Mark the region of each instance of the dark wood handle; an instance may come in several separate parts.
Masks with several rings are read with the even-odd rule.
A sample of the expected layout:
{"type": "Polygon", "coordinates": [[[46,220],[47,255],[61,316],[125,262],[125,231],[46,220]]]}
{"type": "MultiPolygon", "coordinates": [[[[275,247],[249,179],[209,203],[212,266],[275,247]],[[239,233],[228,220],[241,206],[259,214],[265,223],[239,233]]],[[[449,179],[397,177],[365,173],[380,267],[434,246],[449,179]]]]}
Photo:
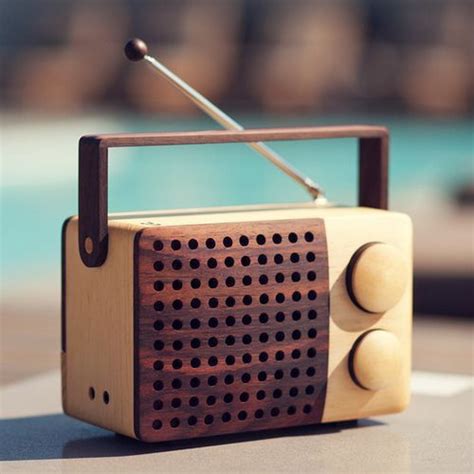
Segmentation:
{"type": "Polygon", "coordinates": [[[209,131],[162,133],[110,134],[81,137],[79,144],[79,249],[83,263],[90,268],[102,265],[106,259],[108,248],[108,148],[117,147],[198,144],[245,142],[319,139],[330,138],[359,138],[359,205],[383,209],[387,209],[388,201],[388,130],[383,127],[362,125],[357,126],[308,127],[302,128],[258,129],[239,131],[209,131]]]}

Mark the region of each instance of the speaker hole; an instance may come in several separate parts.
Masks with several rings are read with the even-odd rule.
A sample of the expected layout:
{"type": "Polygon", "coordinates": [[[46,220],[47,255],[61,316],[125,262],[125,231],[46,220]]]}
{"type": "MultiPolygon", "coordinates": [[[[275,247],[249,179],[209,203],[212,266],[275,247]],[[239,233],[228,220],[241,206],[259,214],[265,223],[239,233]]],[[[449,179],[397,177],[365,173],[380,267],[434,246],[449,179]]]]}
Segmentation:
{"type": "Polygon", "coordinates": [[[190,381],[190,385],[192,388],[196,388],[200,386],[200,379],[196,377],[192,377],[190,381]]]}
{"type": "MultiPolygon", "coordinates": [[[[159,381],[155,381],[153,385],[155,391],[159,391],[163,390],[164,385],[162,381],[158,380],[159,381]]],[[[108,393],[106,392],[105,391],[103,395],[104,399],[104,402],[107,403],[109,402],[105,402],[105,400],[106,396],[108,399],[108,393]],[[106,395],[107,393],[107,396],[106,395]]]]}
{"type": "Polygon", "coordinates": [[[266,392],[263,390],[258,390],[256,394],[256,398],[259,400],[264,400],[266,397],[266,392]]]}
{"type": "Polygon", "coordinates": [[[293,368],[290,372],[290,376],[293,378],[295,378],[299,377],[300,373],[299,369],[297,368],[293,368]]]}
{"type": "Polygon", "coordinates": [[[213,289],[217,288],[218,286],[218,280],[215,278],[210,278],[208,281],[208,286],[213,289]]]}
{"type": "Polygon", "coordinates": [[[308,311],[308,319],[313,320],[317,318],[317,314],[316,310],[312,309],[308,311]]]}
{"type": "MultiPolygon", "coordinates": [[[[161,281],[155,281],[154,283],[154,287],[155,291],[162,291],[164,288],[164,283],[161,281]]],[[[174,289],[174,286],[173,287],[174,289]]]]}
{"type": "Polygon", "coordinates": [[[160,400],[155,400],[153,406],[154,410],[158,411],[162,409],[163,407],[163,402],[160,400]]]}
{"type": "Polygon", "coordinates": [[[224,261],[225,266],[229,268],[233,266],[234,264],[234,259],[231,257],[226,257],[224,261]]]}
{"type": "Polygon", "coordinates": [[[301,280],[301,276],[299,272],[293,272],[291,275],[291,280],[294,282],[299,282],[301,280]]]}
{"type": "Polygon", "coordinates": [[[292,232],[288,234],[288,240],[292,243],[296,243],[298,241],[298,237],[296,233],[292,232]]]}
{"type": "Polygon", "coordinates": [[[262,362],[266,362],[268,359],[268,353],[266,352],[261,352],[259,355],[259,361],[262,362]]]}
{"type": "Polygon", "coordinates": [[[225,423],[229,422],[231,419],[231,414],[228,412],[224,412],[226,413],[223,413],[222,417],[222,421],[225,423]]]}
{"type": "Polygon", "coordinates": [[[154,420],[152,426],[154,430],[160,430],[162,427],[162,422],[159,420],[154,420]]]}
{"type": "Polygon", "coordinates": [[[264,265],[267,264],[268,259],[267,259],[266,255],[262,254],[258,256],[257,260],[260,265],[264,265]]]}
{"type": "Polygon", "coordinates": [[[292,319],[295,321],[299,321],[301,319],[301,315],[302,316],[300,311],[296,310],[297,311],[293,311],[292,315],[292,319]]]}
{"type": "Polygon", "coordinates": [[[174,310],[181,310],[183,306],[183,304],[181,300],[174,300],[172,304],[174,310]]]}
{"type": "Polygon", "coordinates": [[[298,263],[300,259],[299,255],[296,253],[292,253],[290,256],[290,261],[293,263],[298,263]]]}
{"type": "Polygon", "coordinates": [[[310,358],[314,358],[316,355],[316,349],[314,348],[309,348],[307,352],[307,356],[310,358]]]}
{"type": "Polygon", "coordinates": [[[173,321],[172,324],[173,329],[178,330],[182,329],[183,324],[181,320],[176,319],[176,320],[173,321]]]}
{"type": "Polygon", "coordinates": [[[176,378],[177,379],[173,379],[172,384],[171,383],[173,389],[180,389],[182,386],[182,382],[181,380],[176,378]]]}
{"type": "Polygon", "coordinates": [[[164,348],[164,342],[160,340],[156,340],[154,343],[154,346],[155,350],[160,351],[164,348]]]}
{"type": "Polygon", "coordinates": [[[171,402],[171,407],[174,408],[179,408],[181,405],[181,399],[179,398],[173,398],[171,402]]]}
{"type": "Polygon", "coordinates": [[[248,401],[250,397],[248,392],[244,392],[242,393],[241,393],[239,398],[241,402],[245,402],[244,403],[248,401]]]}
{"type": "Polygon", "coordinates": [[[284,260],[283,256],[281,254],[277,254],[274,256],[274,260],[275,264],[282,264],[284,260]]]}
{"type": "Polygon", "coordinates": [[[240,235],[239,241],[240,245],[244,247],[249,245],[249,240],[247,236],[242,235],[241,237],[240,235]]]}
{"type": "Polygon", "coordinates": [[[210,337],[208,341],[208,345],[211,347],[216,347],[218,345],[218,341],[216,337],[210,337]]]}
{"type": "Polygon", "coordinates": [[[244,256],[241,258],[241,262],[242,266],[246,267],[250,265],[251,264],[251,260],[250,257],[246,256],[244,256]]]}
{"type": "Polygon", "coordinates": [[[201,343],[200,339],[196,338],[193,338],[191,341],[191,347],[195,349],[196,349],[200,347],[201,343]]]}
{"type": "Polygon", "coordinates": [[[214,239],[210,238],[209,237],[206,241],[206,247],[209,249],[214,249],[216,245],[216,243],[214,239]]]}
{"type": "Polygon", "coordinates": [[[265,244],[266,240],[265,236],[261,234],[259,234],[258,236],[257,234],[256,240],[259,245],[263,245],[265,244]]]}
{"type": "Polygon", "coordinates": [[[191,259],[189,264],[192,269],[198,269],[200,266],[200,261],[197,259],[191,259]]]}
{"type": "Polygon", "coordinates": [[[246,364],[250,363],[252,360],[252,355],[249,353],[244,353],[242,357],[242,361],[246,364]]]}
{"type": "Polygon", "coordinates": [[[181,243],[180,241],[175,239],[176,240],[172,240],[171,244],[171,248],[176,251],[180,249],[181,247],[181,243]]]}
{"type": "Polygon", "coordinates": [[[247,275],[243,277],[242,280],[243,285],[248,286],[252,284],[252,278],[248,275],[247,275]]]}
{"type": "Polygon", "coordinates": [[[188,242],[188,247],[192,250],[194,250],[198,248],[198,241],[195,239],[190,239],[188,242]]]}
{"type": "Polygon", "coordinates": [[[245,411],[240,411],[238,414],[238,419],[242,421],[246,419],[247,417],[247,412],[245,411]]]}
{"type": "Polygon", "coordinates": [[[264,411],[261,409],[257,409],[254,414],[255,418],[260,419],[264,416],[264,411]]]}
{"type": "Polygon", "coordinates": [[[294,330],[292,333],[292,338],[295,340],[299,340],[301,337],[301,331],[299,330],[294,330]]]}
{"type": "Polygon", "coordinates": [[[267,313],[261,313],[259,316],[259,320],[261,324],[266,324],[268,322],[269,318],[269,317],[267,313]]]}
{"type": "Polygon", "coordinates": [[[305,233],[304,236],[306,242],[312,242],[314,240],[314,236],[313,233],[312,233],[308,231],[308,232],[305,233]]]}
{"type": "Polygon", "coordinates": [[[211,415],[206,415],[204,419],[204,423],[208,425],[212,424],[214,420],[214,417],[211,415]]]}
{"type": "Polygon", "coordinates": [[[275,389],[272,394],[273,398],[278,399],[282,397],[282,390],[280,389],[275,389]]]}
{"type": "Polygon", "coordinates": [[[226,393],[223,398],[224,402],[226,403],[230,403],[232,402],[234,397],[233,398],[233,394],[229,393],[226,393]]]}
{"type": "Polygon", "coordinates": [[[248,325],[251,324],[252,320],[251,316],[247,314],[242,317],[242,322],[244,325],[248,325]]]}
{"type": "Polygon", "coordinates": [[[177,340],[173,342],[173,349],[176,351],[178,351],[182,349],[183,347],[183,343],[179,340],[177,340]]]}
{"type": "Polygon", "coordinates": [[[172,418],[170,422],[170,426],[173,428],[177,428],[180,424],[180,420],[177,418],[172,418]]]}
{"type": "Polygon", "coordinates": [[[276,321],[281,323],[282,322],[285,320],[285,315],[282,311],[278,312],[275,316],[276,321]]]}
{"type": "Polygon", "coordinates": [[[218,380],[216,376],[213,375],[208,377],[207,383],[209,386],[213,386],[217,385],[218,380]]]}
{"type": "Polygon", "coordinates": [[[259,372],[257,377],[259,381],[263,382],[264,381],[267,379],[267,375],[265,371],[260,371],[262,372],[259,372]]]}
{"type": "Polygon", "coordinates": [[[163,250],[164,246],[163,242],[160,240],[155,240],[153,244],[153,245],[155,251],[159,251],[163,250]]]}
{"type": "Polygon", "coordinates": [[[229,287],[233,287],[235,284],[235,278],[231,277],[227,277],[225,281],[226,286],[229,287]]]}
{"type": "Polygon", "coordinates": [[[268,333],[261,333],[259,337],[259,341],[262,343],[264,343],[268,342],[269,337],[268,333]]]}
{"type": "Polygon", "coordinates": [[[177,370],[181,369],[183,364],[181,360],[179,359],[175,359],[174,361],[173,359],[172,365],[173,369],[177,370]]]}
{"type": "Polygon", "coordinates": [[[191,280],[191,286],[193,289],[197,289],[200,288],[201,284],[201,281],[199,279],[195,278],[191,280]]]}
{"type": "Polygon", "coordinates": [[[155,311],[159,312],[163,311],[164,307],[164,303],[160,301],[156,301],[154,304],[154,307],[155,311]]]}
{"type": "Polygon", "coordinates": [[[163,369],[164,365],[164,363],[160,360],[156,360],[158,361],[155,361],[153,366],[154,368],[154,370],[159,371],[163,369]]]}
{"type": "Polygon", "coordinates": [[[316,291],[312,290],[311,289],[308,293],[308,299],[312,301],[314,301],[317,297],[317,295],[316,291]]]}
{"type": "Polygon", "coordinates": [[[313,281],[316,280],[316,273],[313,271],[309,271],[307,274],[307,278],[309,281],[313,281]]]}
{"type": "Polygon", "coordinates": [[[276,341],[280,342],[284,340],[285,338],[285,333],[282,331],[278,331],[275,335],[275,337],[276,341]]]}
{"type": "Polygon", "coordinates": [[[197,329],[199,328],[201,324],[199,320],[195,318],[190,321],[190,327],[193,329],[197,329]]]}
{"type": "Polygon", "coordinates": [[[188,423],[188,425],[192,426],[196,425],[197,421],[197,417],[195,416],[190,416],[187,421],[188,423]]]}
{"type": "Polygon", "coordinates": [[[199,368],[201,365],[201,360],[198,358],[192,358],[191,361],[191,366],[194,368],[199,368]]]}
{"type": "Polygon", "coordinates": [[[283,283],[285,279],[284,275],[283,274],[283,273],[278,272],[275,276],[275,281],[278,283],[283,283]]]}
{"type": "Polygon", "coordinates": [[[285,356],[283,351],[280,350],[275,353],[275,358],[277,361],[281,361],[285,359],[284,358],[285,356]]]}
{"type": "Polygon", "coordinates": [[[208,323],[209,327],[214,328],[216,328],[218,325],[218,319],[214,317],[213,317],[209,319],[208,323]]]}
{"type": "Polygon", "coordinates": [[[156,320],[154,323],[154,329],[158,331],[161,331],[164,327],[164,325],[163,321],[159,320],[156,320]]]}
{"type": "Polygon", "coordinates": [[[306,255],[306,260],[309,262],[314,262],[316,257],[314,256],[316,255],[312,252],[308,252],[306,255]]]}
{"type": "Polygon", "coordinates": [[[208,358],[208,365],[211,366],[216,366],[218,364],[218,360],[216,356],[212,356],[208,358]]]}
{"type": "Polygon", "coordinates": [[[157,261],[154,263],[154,267],[155,271],[162,271],[164,268],[164,266],[163,262],[159,261],[157,261]]]}
{"type": "Polygon", "coordinates": [[[225,338],[225,344],[230,346],[235,344],[235,337],[231,335],[230,335],[225,338]]]}
{"type": "Polygon", "coordinates": [[[275,298],[276,302],[280,304],[282,304],[285,300],[285,295],[282,293],[278,293],[275,298]]]}
{"type": "Polygon", "coordinates": [[[294,359],[299,359],[301,356],[301,351],[298,349],[294,349],[291,354],[291,357],[294,359]]]}
{"type": "Polygon", "coordinates": [[[227,248],[228,248],[232,247],[233,243],[233,241],[231,237],[226,236],[223,240],[223,245],[227,248]]]}
{"type": "Polygon", "coordinates": [[[312,410],[312,409],[311,405],[308,404],[303,407],[303,411],[305,414],[309,414],[312,410]]]}
{"type": "Polygon", "coordinates": [[[315,391],[314,386],[310,385],[308,385],[305,389],[305,393],[308,395],[312,395],[314,392],[315,391]]]}
{"type": "Polygon", "coordinates": [[[311,338],[316,338],[317,334],[317,330],[314,328],[312,328],[308,330],[308,337],[311,338]]]}
{"type": "Polygon", "coordinates": [[[230,296],[226,298],[225,302],[226,306],[231,307],[235,306],[235,298],[234,298],[231,296],[230,296]]]}
{"type": "Polygon", "coordinates": [[[226,364],[229,365],[234,365],[235,363],[235,357],[232,355],[228,355],[225,359],[226,364]]]}
{"type": "Polygon", "coordinates": [[[276,233],[274,235],[273,233],[272,239],[273,243],[278,244],[280,244],[282,241],[282,236],[280,234],[276,233]]]}
{"type": "Polygon", "coordinates": [[[210,308],[217,308],[219,304],[218,299],[214,297],[212,298],[210,298],[208,304],[210,308]]]}
{"type": "Polygon", "coordinates": [[[279,415],[280,413],[280,412],[279,408],[275,407],[273,408],[272,408],[270,413],[272,417],[275,417],[279,415]]]}
{"type": "Polygon", "coordinates": [[[191,407],[195,407],[199,405],[199,398],[194,396],[189,399],[189,404],[191,407]]]}
{"type": "Polygon", "coordinates": [[[266,294],[262,294],[259,299],[261,304],[267,304],[269,300],[269,296],[266,294]]]}
{"type": "Polygon", "coordinates": [[[234,381],[234,376],[230,374],[229,374],[225,376],[224,381],[225,384],[228,385],[232,384],[234,381]]]}
{"type": "Polygon", "coordinates": [[[262,285],[266,285],[268,282],[268,277],[265,275],[261,275],[259,278],[259,283],[262,285]]]}
{"type": "Polygon", "coordinates": [[[248,383],[251,379],[251,377],[250,373],[243,373],[241,377],[241,381],[244,383],[248,383]]]}
{"type": "Polygon", "coordinates": [[[315,375],[316,371],[314,367],[308,367],[306,371],[306,375],[309,377],[313,377],[315,375]]]}
{"type": "Polygon", "coordinates": [[[195,309],[199,308],[201,305],[201,301],[197,298],[193,298],[191,301],[191,307],[195,309]]]}
{"type": "Polygon", "coordinates": [[[296,412],[296,407],[292,405],[293,406],[289,406],[287,410],[287,414],[290,415],[294,415],[296,412]]]}
{"type": "Polygon", "coordinates": [[[296,387],[292,387],[291,389],[290,387],[289,393],[290,397],[297,397],[297,396],[299,392],[298,388],[296,387]]]}
{"type": "Polygon", "coordinates": [[[217,266],[217,260],[214,258],[209,258],[207,262],[207,266],[212,269],[216,268],[217,266]]]}
{"type": "Polygon", "coordinates": [[[178,259],[175,259],[172,263],[172,268],[175,270],[181,270],[182,266],[182,262],[178,259]]]}
{"type": "Polygon", "coordinates": [[[279,369],[275,371],[274,375],[275,379],[280,380],[284,377],[284,373],[283,370],[279,369]]]}

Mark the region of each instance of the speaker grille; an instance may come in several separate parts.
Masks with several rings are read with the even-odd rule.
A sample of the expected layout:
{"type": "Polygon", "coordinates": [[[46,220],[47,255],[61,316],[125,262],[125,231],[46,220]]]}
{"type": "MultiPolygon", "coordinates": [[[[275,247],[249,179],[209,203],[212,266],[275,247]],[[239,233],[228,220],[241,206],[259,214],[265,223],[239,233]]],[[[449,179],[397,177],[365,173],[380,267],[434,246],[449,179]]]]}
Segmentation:
{"type": "Polygon", "coordinates": [[[323,223],[320,219],[146,228],[136,242],[135,374],[136,378],[135,406],[136,430],[139,437],[151,441],[168,440],[315,423],[320,421],[324,402],[327,374],[328,328],[328,283],[327,250],[323,223]]]}

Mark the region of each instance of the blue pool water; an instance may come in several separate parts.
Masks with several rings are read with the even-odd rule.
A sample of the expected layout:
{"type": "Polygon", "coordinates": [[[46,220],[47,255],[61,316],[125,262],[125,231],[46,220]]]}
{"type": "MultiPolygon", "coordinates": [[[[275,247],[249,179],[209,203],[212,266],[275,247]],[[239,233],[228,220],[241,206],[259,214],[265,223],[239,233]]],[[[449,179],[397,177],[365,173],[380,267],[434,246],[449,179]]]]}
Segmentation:
{"type": "MultiPolygon", "coordinates": [[[[4,125],[2,147],[1,217],[2,233],[1,243],[2,283],[7,283],[29,275],[34,280],[59,273],[60,260],[60,228],[65,217],[77,213],[77,142],[80,135],[88,133],[161,130],[192,130],[217,128],[207,119],[180,120],[101,117],[61,120],[41,120],[2,117],[4,125]]],[[[307,199],[305,192],[269,163],[242,144],[227,144],[150,148],[130,148],[111,151],[109,201],[111,212],[137,210],[298,201],[307,199]]],[[[472,120],[432,122],[382,117],[317,120],[307,118],[298,120],[241,116],[241,121],[249,127],[354,123],[371,123],[389,126],[391,134],[390,158],[390,186],[391,200],[396,207],[407,193],[422,193],[429,189],[448,194],[457,184],[473,179],[473,149],[472,120]]],[[[345,204],[354,204],[356,193],[356,140],[346,139],[297,142],[276,142],[272,146],[292,163],[322,185],[327,191],[330,199],[345,204]]]]}

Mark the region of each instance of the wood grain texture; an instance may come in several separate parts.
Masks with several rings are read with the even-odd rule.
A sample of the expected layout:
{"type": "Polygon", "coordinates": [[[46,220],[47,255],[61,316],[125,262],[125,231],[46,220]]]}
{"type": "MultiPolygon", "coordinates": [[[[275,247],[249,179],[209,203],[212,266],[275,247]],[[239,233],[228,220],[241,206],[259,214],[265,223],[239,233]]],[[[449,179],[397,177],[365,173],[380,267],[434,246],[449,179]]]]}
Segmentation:
{"type": "Polygon", "coordinates": [[[108,177],[108,147],[177,145],[221,143],[340,138],[359,138],[359,205],[386,209],[388,204],[388,131],[383,127],[361,125],[356,126],[310,127],[232,131],[212,131],[100,135],[82,137],[79,144],[79,241],[81,257],[85,265],[93,267],[101,265],[107,257],[108,241],[107,222],[108,218],[107,201],[108,177]],[[92,251],[86,248],[86,242],[92,247],[92,251]]]}
{"type": "Polygon", "coordinates": [[[63,339],[62,366],[63,406],[65,413],[82,420],[130,436],[134,436],[133,419],[133,245],[136,226],[125,223],[116,223],[111,227],[109,257],[102,267],[90,268],[83,264],[78,251],[78,219],[73,217],[66,225],[64,236],[63,287],[63,339]],[[109,404],[103,403],[104,392],[108,392],[109,404]],[[91,400],[89,394],[90,387],[95,391],[95,398],[91,400]]]}
{"type": "Polygon", "coordinates": [[[317,423],[321,420],[324,404],[327,372],[328,330],[328,284],[326,243],[322,219],[148,228],[144,230],[136,244],[136,334],[135,397],[137,437],[147,441],[158,441],[317,423]]]}

